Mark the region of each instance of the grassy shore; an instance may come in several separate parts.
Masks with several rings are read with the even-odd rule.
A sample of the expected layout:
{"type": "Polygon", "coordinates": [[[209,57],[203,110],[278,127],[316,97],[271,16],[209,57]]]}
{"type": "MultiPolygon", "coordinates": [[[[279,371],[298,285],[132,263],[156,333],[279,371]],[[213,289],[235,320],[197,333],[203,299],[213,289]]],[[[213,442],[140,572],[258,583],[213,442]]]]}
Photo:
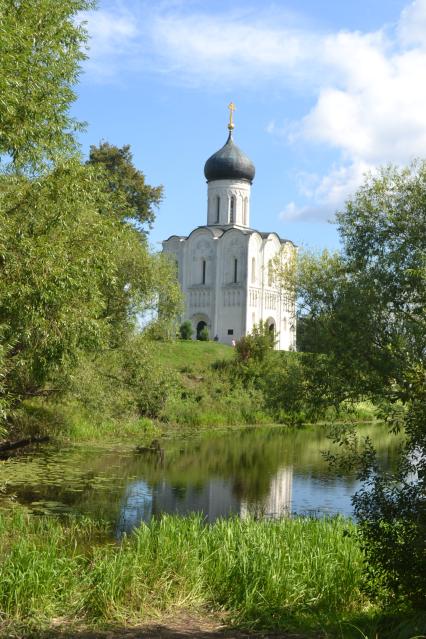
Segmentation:
{"type": "Polygon", "coordinates": [[[424,617],[403,622],[402,617],[385,619],[380,613],[380,602],[371,603],[363,589],[363,557],[356,540],[355,526],[346,520],[283,519],[278,521],[222,520],[208,526],[197,516],[185,518],[165,517],[142,526],[119,544],[112,541],[106,527],[88,520],[70,520],[63,522],[50,518],[34,518],[17,511],[9,514],[0,513],[0,634],[13,636],[17,629],[25,636],[32,632],[47,630],[60,619],[65,628],[136,625],[181,610],[198,614],[204,610],[225,614],[229,623],[242,627],[270,630],[297,630],[309,636],[389,638],[406,639],[418,634],[424,617]]]}
{"type": "MultiPolygon", "coordinates": [[[[166,432],[250,425],[265,425],[277,421],[277,416],[266,407],[262,391],[250,384],[246,387],[236,376],[231,378],[216,364],[233,361],[235,349],[215,342],[187,341],[178,340],[173,342],[154,342],[155,356],[152,362],[167,373],[166,377],[173,382],[167,392],[163,404],[156,414],[141,415],[129,390],[113,382],[110,388],[109,366],[104,364],[108,384],[104,386],[105,379],[98,375],[96,365],[86,362],[75,374],[76,389],[57,397],[39,398],[25,401],[13,417],[11,432],[7,438],[16,439],[36,435],[50,435],[54,440],[80,442],[126,440],[148,442],[166,432]]],[[[374,422],[376,418],[375,407],[367,403],[344,407],[337,418],[343,421],[374,422]]],[[[272,356],[278,361],[284,357],[283,353],[275,352],[272,356]]],[[[157,391],[154,387],[145,391],[150,396],[157,391]]],[[[335,420],[337,416],[331,411],[328,417],[330,421],[335,420]]],[[[293,423],[284,419],[281,423],[293,423]]]]}
{"type": "Polygon", "coordinates": [[[203,607],[216,611],[226,611],[234,624],[264,628],[318,628],[342,621],[355,613],[361,613],[368,604],[362,593],[362,555],[353,536],[353,525],[341,519],[319,521],[307,519],[283,520],[271,522],[233,519],[207,525],[197,516],[187,518],[165,517],[142,526],[118,545],[109,541],[105,527],[86,520],[61,523],[54,519],[33,518],[18,512],[8,515],[0,514],[0,618],[8,624],[17,623],[30,627],[48,627],[54,618],[61,617],[67,623],[83,622],[90,625],[121,623],[137,623],[173,609],[198,610],[203,607]]]}

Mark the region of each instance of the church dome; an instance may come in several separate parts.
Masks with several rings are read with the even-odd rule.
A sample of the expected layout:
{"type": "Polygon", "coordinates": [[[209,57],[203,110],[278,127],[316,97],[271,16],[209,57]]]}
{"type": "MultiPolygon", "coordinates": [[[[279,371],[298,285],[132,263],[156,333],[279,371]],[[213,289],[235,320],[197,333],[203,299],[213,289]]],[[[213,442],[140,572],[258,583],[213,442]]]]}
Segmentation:
{"type": "Polygon", "coordinates": [[[245,180],[252,183],[255,175],[255,168],[253,162],[234,143],[232,136],[232,131],[230,131],[227,141],[224,146],[210,157],[205,163],[204,172],[207,182],[216,180],[229,179],[245,180]]]}

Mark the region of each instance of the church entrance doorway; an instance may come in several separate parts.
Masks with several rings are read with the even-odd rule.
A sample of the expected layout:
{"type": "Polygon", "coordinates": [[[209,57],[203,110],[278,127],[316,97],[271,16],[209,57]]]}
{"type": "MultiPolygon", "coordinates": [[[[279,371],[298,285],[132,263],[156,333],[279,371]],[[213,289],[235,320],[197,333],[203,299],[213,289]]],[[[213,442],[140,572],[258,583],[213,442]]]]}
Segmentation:
{"type": "Polygon", "coordinates": [[[205,321],[199,321],[197,324],[196,330],[196,334],[197,340],[200,340],[201,338],[201,333],[203,330],[203,329],[207,327],[207,325],[205,321]]]}
{"type": "Polygon", "coordinates": [[[270,336],[271,340],[271,344],[275,347],[276,339],[276,327],[275,320],[272,318],[268,318],[267,322],[266,322],[270,336]]]}

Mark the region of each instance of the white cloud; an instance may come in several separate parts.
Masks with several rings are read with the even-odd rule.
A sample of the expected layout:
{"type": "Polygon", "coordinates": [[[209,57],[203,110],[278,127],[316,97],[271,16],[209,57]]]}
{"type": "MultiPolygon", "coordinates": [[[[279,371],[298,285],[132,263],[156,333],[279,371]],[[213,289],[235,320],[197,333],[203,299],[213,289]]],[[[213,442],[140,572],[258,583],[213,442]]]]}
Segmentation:
{"type": "Polygon", "coordinates": [[[405,46],[410,46],[410,45],[426,47],[426,0],[415,0],[402,11],[400,21],[398,27],[398,32],[401,43],[405,46]]]}
{"type": "Polygon", "coordinates": [[[300,173],[298,177],[298,188],[300,193],[308,203],[301,205],[291,202],[287,204],[279,216],[283,221],[333,221],[335,212],[342,208],[345,202],[361,183],[365,174],[375,171],[375,167],[361,161],[355,161],[349,164],[334,165],[329,172],[322,176],[315,174],[300,173]]]}
{"type": "Polygon", "coordinates": [[[316,145],[333,149],[339,161],[318,176],[298,177],[301,204],[289,203],[281,215],[285,219],[309,219],[316,214],[317,219],[328,219],[361,182],[364,172],[380,164],[409,162],[414,156],[425,155],[426,142],[426,0],[414,0],[405,7],[397,24],[387,25],[373,33],[343,31],[323,34],[296,22],[293,17],[278,13],[235,10],[226,14],[192,10],[192,3],[178,2],[155,5],[128,1],[125,10],[118,3],[109,11],[97,12],[89,25],[93,37],[94,71],[112,76],[121,65],[159,70],[173,81],[203,87],[248,86],[266,90],[268,86],[288,91],[296,85],[312,98],[312,107],[296,121],[292,122],[278,116],[264,127],[269,134],[279,136],[289,144],[316,145]]]}
{"type": "Polygon", "coordinates": [[[189,83],[204,84],[230,83],[242,85],[251,84],[255,81],[263,84],[279,76],[297,80],[301,71],[312,56],[317,43],[316,38],[292,28],[274,26],[256,16],[215,16],[199,14],[183,16],[169,15],[157,17],[153,22],[151,35],[154,46],[158,46],[158,55],[164,69],[178,73],[182,79],[189,83]]]}
{"type": "Polygon", "coordinates": [[[99,9],[95,12],[82,13],[80,18],[87,23],[87,29],[90,35],[88,56],[90,57],[86,63],[86,70],[92,79],[99,81],[110,81],[118,76],[126,59],[135,57],[140,49],[140,30],[135,16],[129,11],[118,6],[108,10],[99,9]]]}
{"type": "Polygon", "coordinates": [[[327,47],[334,52],[326,54],[331,63],[341,74],[339,82],[334,86],[325,87],[320,91],[315,106],[299,123],[299,135],[311,141],[325,143],[338,149],[347,157],[360,159],[373,164],[389,161],[404,162],[411,157],[423,153],[426,146],[426,121],[424,115],[426,107],[426,84],[419,80],[426,73],[426,51],[414,50],[389,53],[386,45],[379,42],[373,46],[366,35],[367,42],[360,42],[361,35],[353,39],[351,35],[344,34],[328,40],[327,47]]]}

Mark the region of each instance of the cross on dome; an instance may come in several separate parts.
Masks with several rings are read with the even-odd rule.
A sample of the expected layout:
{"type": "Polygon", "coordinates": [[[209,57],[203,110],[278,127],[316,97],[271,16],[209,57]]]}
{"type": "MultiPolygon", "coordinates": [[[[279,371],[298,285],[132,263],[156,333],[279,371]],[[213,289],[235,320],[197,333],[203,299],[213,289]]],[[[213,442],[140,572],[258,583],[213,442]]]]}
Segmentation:
{"type": "Polygon", "coordinates": [[[231,132],[234,128],[233,118],[233,114],[236,109],[235,104],[231,101],[228,107],[230,111],[230,117],[228,127],[228,128],[231,132]]]}

